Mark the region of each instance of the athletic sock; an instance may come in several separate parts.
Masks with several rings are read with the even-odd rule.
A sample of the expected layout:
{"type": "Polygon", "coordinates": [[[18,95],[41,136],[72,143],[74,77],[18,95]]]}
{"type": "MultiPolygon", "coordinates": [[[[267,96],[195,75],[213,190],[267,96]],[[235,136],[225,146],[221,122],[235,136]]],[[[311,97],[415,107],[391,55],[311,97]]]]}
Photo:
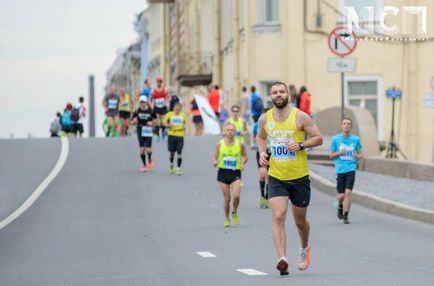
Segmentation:
{"type": "Polygon", "coordinates": [[[162,133],[163,138],[165,135],[164,136],[165,129],[166,127],[162,125],[161,127],[162,133]]]}
{"type": "Polygon", "coordinates": [[[173,165],[174,157],[174,153],[170,153],[170,161],[171,165],[173,165]]]}
{"type": "Polygon", "coordinates": [[[265,181],[259,181],[261,194],[262,197],[265,197],[265,181]]]}
{"type": "Polygon", "coordinates": [[[182,158],[177,158],[177,167],[180,168],[182,163],[182,158]]]}
{"type": "Polygon", "coordinates": [[[111,127],[109,127],[107,128],[106,137],[110,137],[109,136],[111,132],[111,127]]]}
{"type": "Polygon", "coordinates": [[[141,154],[140,156],[142,160],[144,166],[146,167],[146,155],[145,154],[141,154]]]}
{"type": "Polygon", "coordinates": [[[152,160],[152,152],[151,152],[149,153],[148,154],[148,159],[150,163],[152,160]]]}

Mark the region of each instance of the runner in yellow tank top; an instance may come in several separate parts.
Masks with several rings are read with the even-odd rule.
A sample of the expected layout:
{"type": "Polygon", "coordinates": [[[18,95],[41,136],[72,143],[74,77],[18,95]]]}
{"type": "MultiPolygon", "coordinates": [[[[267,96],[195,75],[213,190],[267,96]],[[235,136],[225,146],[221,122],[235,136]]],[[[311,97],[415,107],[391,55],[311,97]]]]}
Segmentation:
{"type": "Polygon", "coordinates": [[[286,241],[285,222],[289,199],[292,204],[292,211],[301,242],[301,247],[298,260],[298,270],[306,270],[310,264],[310,252],[309,237],[310,225],[306,218],[307,208],[310,201],[310,184],[307,157],[304,149],[322,145],[322,137],[317,127],[309,116],[296,108],[292,108],[288,105],[289,99],[289,93],[286,84],[277,82],[271,85],[271,98],[275,107],[260,117],[257,139],[258,148],[260,153],[260,165],[265,166],[270,165],[268,182],[269,202],[272,210],[273,236],[277,253],[279,258],[277,267],[281,275],[288,275],[288,264],[286,256],[286,241]],[[271,155],[269,159],[266,152],[267,146],[267,138],[269,139],[271,155]],[[305,132],[310,138],[305,140],[305,132]]]}
{"type": "Polygon", "coordinates": [[[231,116],[226,122],[226,123],[230,123],[235,126],[236,130],[235,138],[239,140],[240,142],[244,144],[245,140],[244,136],[247,134],[247,130],[245,121],[240,115],[240,107],[237,105],[233,105],[231,108],[231,116]]]}
{"type": "Polygon", "coordinates": [[[248,159],[244,144],[240,143],[235,137],[236,129],[234,125],[230,123],[226,123],[223,128],[224,139],[220,140],[216,146],[212,162],[213,166],[219,168],[218,171],[217,181],[219,182],[224,199],[224,226],[228,227],[230,224],[229,216],[231,195],[230,189],[232,185],[233,199],[233,207],[232,216],[234,224],[238,225],[240,223],[238,215],[238,208],[240,200],[241,182],[241,174],[248,159]]]}

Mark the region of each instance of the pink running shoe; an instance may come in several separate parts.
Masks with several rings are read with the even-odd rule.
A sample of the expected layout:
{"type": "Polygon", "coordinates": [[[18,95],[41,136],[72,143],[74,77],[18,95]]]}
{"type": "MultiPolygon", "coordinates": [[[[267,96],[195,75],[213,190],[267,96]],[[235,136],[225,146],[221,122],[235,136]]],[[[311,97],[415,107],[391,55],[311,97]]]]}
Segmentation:
{"type": "Polygon", "coordinates": [[[311,249],[309,244],[305,249],[301,248],[300,251],[298,262],[298,269],[302,271],[306,270],[309,266],[311,261],[311,249]]]}

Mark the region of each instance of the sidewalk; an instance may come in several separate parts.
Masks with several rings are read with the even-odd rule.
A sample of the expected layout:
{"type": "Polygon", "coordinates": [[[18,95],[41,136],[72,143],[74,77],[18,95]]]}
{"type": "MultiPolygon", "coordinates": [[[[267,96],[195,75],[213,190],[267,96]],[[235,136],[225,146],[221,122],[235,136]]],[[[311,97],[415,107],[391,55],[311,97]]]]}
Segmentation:
{"type": "MultiPolygon", "coordinates": [[[[356,181],[353,193],[353,201],[364,206],[388,213],[407,218],[434,224],[434,183],[430,182],[407,179],[397,177],[382,175],[361,171],[357,171],[356,176],[356,181]]],[[[336,194],[336,175],[333,167],[319,165],[317,164],[310,164],[312,184],[320,190],[335,196],[336,194]]]]}

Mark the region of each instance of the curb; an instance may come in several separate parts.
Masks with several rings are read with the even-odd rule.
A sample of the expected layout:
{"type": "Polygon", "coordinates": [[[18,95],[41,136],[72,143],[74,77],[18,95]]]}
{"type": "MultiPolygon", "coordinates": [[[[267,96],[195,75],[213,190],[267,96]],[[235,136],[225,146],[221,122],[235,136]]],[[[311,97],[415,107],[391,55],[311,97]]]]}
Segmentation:
{"type": "MultiPolygon", "coordinates": [[[[382,212],[405,218],[432,224],[434,224],[434,211],[427,210],[413,207],[397,202],[355,190],[352,191],[352,202],[363,206],[372,209],[382,212]]],[[[336,185],[311,170],[310,173],[310,178],[313,186],[322,192],[332,196],[336,196],[336,185]]]]}

